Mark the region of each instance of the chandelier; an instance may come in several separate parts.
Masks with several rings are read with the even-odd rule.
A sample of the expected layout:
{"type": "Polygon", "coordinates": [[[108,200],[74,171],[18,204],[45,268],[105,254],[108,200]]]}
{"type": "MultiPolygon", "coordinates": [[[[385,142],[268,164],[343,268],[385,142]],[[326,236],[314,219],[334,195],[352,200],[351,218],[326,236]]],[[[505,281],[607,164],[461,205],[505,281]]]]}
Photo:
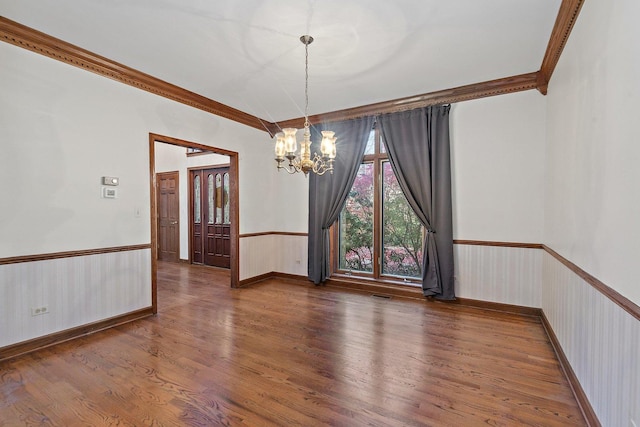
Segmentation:
{"type": "Polygon", "coordinates": [[[336,138],[333,131],[322,131],[322,139],[320,144],[321,156],[315,153],[313,159],[311,159],[311,143],[310,126],[308,118],[308,105],[309,101],[308,92],[308,46],[313,42],[314,38],[308,35],[302,35],[299,40],[305,45],[305,108],[303,141],[300,144],[300,152],[296,153],[297,149],[296,128],[285,128],[280,132],[276,134],[275,155],[278,170],[283,169],[291,174],[299,172],[303,172],[307,176],[310,171],[318,175],[322,175],[328,171],[333,174],[333,163],[336,156],[336,138]],[[288,159],[288,165],[283,165],[285,158],[288,159]]]}

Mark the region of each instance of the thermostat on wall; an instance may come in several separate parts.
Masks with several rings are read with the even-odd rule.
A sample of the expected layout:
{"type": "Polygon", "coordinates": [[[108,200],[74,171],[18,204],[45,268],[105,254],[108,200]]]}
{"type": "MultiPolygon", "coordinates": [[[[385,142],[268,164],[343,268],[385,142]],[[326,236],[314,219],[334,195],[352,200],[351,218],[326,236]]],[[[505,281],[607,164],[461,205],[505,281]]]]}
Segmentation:
{"type": "Polygon", "coordinates": [[[117,177],[113,177],[103,176],[102,179],[102,183],[103,185],[116,186],[119,184],[119,180],[117,177]]]}
{"type": "Polygon", "coordinates": [[[114,188],[104,187],[103,188],[102,194],[103,198],[109,198],[113,199],[117,198],[117,189],[114,188]]]}

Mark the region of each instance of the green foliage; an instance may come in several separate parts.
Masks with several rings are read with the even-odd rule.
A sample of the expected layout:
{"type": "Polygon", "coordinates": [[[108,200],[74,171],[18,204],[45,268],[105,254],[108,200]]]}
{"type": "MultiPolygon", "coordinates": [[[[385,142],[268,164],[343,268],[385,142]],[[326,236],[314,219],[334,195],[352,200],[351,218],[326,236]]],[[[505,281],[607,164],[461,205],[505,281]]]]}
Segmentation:
{"type": "MultiPolygon", "coordinates": [[[[383,274],[411,277],[420,277],[422,260],[422,227],[399,187],[389,163],[383,163],[383,263],[382,268],[383,274]]],[[[340,268],[370,273],[373,269],[373,220],[374,216],[373,181],[373,164],[362,164],[341,216],[340,268]]]]}
{"type": "Polygon", "coordinates": [[[374,214],[373,191],[373,164],[362,164],[353,186],[349,194],[347,202],[341,216],[341,268],[356,271],[373,272],[373,224],[374,214]]]}
{"type": "Polygon", "coordinates": [[[383,165],[383,245],[384,249],[383,264],[383,273],[388,274],[411,277],[420,277],[422,261],[422,226],[407,201],[401,190],[390,164],[386,161],[383,165]]]}

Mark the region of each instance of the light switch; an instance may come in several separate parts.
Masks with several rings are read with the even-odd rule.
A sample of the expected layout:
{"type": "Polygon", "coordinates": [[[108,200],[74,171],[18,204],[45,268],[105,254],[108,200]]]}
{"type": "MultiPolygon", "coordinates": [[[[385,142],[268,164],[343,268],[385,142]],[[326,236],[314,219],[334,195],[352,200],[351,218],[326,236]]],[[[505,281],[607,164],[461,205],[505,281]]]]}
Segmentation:
{"type": "Polygon", "coordinates": [[[116,177],[111,177],[105,176],[103,177],[102,178],[102,184],[104,185],[115,186],[119,185],[119,179],[116,177]]]}

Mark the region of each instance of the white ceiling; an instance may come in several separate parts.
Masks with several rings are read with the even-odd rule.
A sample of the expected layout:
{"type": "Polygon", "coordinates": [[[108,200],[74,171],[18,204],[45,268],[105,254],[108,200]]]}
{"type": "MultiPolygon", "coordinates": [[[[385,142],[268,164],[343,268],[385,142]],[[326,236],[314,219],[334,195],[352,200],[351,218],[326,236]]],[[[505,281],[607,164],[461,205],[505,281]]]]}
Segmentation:
{"type": "Polygon", "coordinates": [[[206,0],[0,0],[0,15],[204,96],[272,122],[303,116],[304,109],[304,46],[299,40],[300,35],[309,34],[316,39],[309,47],[309,114],[323,113],[515,75],[538,71],[562,0],[206,0]]]}

